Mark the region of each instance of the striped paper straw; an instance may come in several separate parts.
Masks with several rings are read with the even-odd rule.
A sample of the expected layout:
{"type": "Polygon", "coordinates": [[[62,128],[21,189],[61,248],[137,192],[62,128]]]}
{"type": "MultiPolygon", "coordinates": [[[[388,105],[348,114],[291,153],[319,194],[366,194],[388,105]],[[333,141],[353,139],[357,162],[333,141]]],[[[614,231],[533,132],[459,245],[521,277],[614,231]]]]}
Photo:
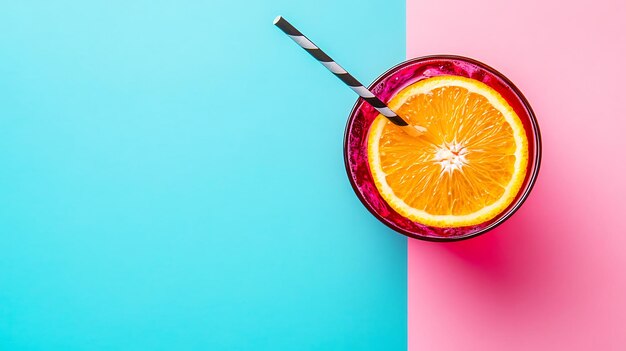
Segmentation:
{"type": "Polygon", "coordinates": [[[285,19],[281,16],[277,16],[273,23],[299,45],[354,91],[362,98],[393,123],[403,128],[409,135],[421,135],[427,130],[423,127],[419,126],[411,126],[403,119],[399,116],[348,72],[333,60],[323,51],[285,19]]]}

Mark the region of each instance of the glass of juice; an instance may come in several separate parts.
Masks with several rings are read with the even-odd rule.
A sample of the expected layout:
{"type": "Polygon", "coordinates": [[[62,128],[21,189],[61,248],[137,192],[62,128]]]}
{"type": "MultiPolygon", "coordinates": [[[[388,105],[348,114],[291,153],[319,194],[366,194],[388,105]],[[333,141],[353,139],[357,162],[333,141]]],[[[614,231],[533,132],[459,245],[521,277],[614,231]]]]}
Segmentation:
{"type": "Polygon", "coordinates": [[[410,137],[398,127],[385,120],[375,109],[359,98],[349,115],[344,138],[344,159],[349,180],[360,201],[373,215],[390,228],[407,236],[430,241],[453,241],[474,237],[494,228],[510,217],[522,204],[530,193],[538,174],[541,156],[541,138],[536,118],[527,100],[513,83],[495,69],[475,60],[458,56],[439,55],[411,59],[392,68],[375,80],[370,87],[371,91],[409,122],[427,128],[426,133],[419,137],[410,137]]]}

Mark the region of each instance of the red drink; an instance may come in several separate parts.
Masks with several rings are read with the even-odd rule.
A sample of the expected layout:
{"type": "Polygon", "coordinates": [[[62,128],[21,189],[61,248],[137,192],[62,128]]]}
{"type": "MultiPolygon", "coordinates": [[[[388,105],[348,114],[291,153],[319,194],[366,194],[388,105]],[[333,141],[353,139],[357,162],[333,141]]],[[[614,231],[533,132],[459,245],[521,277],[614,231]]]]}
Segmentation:
{"type": "Polygon", "coordinates": [[[519,90],[505,77],[495,70],[475,60],[456,56],[430,56],[406,61],[381,75],[370,87],[373,93],[384,101],[388,101],[402,89],[418,81],[432,77],[452,75],[466,77],[482,82],[497,91],[515,111],[522,123],[528,139],[528,163],[523,184],[512,203],[494,218],[477,225],[461,227],[434,227],[415,222],[399,214],[384,200],[374,184],[367,157],[367,139],[370,126],[379,113],[361,99],[357,101],[349,117],[346,129],[344,144],[344,156],[347,173],[354,190],[364,206],[382,222],[391,228],[408,236],[426,240],[439,241],[451,241],[469,238],[485,232],[495,227],[511,216],[523,203],[533,186],[539,169],[541,152],[541,143],[538,125],[530,106],[519,90]]]}

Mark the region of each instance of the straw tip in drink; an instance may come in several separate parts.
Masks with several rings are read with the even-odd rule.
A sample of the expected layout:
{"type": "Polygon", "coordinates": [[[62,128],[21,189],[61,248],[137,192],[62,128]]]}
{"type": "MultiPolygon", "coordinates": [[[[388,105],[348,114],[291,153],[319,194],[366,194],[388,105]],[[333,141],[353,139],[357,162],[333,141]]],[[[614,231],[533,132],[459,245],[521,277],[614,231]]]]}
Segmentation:
{"type": "Polygon", "coordinates": [[[421,136],[428,131],[427,130],[427,129],[421,126],[414,126],[409,124],[409,125],[404,126],[403,129],[407,134],[413,137],[417,137],[421,136]]]}
{"type": "Polygon", "coordinates": [[[273,24],[276,25],[282,18],[282,16],[278,15],[280,16],[278,16],[273,20],[273,24]]]}
{"type": "Polygon", "coordinates": [[[419,126],[414,126],[417,131],[422,134],[428,131],[427,130],[425,127],[419,126]]]}

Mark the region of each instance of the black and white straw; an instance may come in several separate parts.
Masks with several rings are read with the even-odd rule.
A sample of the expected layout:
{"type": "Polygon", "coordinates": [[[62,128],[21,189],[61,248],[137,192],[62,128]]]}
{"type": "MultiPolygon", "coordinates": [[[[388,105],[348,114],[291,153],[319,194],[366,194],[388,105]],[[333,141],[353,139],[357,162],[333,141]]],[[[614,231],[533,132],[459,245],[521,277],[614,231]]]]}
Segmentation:
{"type": "Polygon", "coordinates": [[[404,128],[410,135],[419,135],[425,132],[425,128],[417,126],[415,127],[411,126],[403,119],[399,116],[348,72],[338,64],[323,51],[285,19],[281,16],[277,16],[273,23],[301,47],[317,60],[367,102],[393,123],[404,128]]]}

